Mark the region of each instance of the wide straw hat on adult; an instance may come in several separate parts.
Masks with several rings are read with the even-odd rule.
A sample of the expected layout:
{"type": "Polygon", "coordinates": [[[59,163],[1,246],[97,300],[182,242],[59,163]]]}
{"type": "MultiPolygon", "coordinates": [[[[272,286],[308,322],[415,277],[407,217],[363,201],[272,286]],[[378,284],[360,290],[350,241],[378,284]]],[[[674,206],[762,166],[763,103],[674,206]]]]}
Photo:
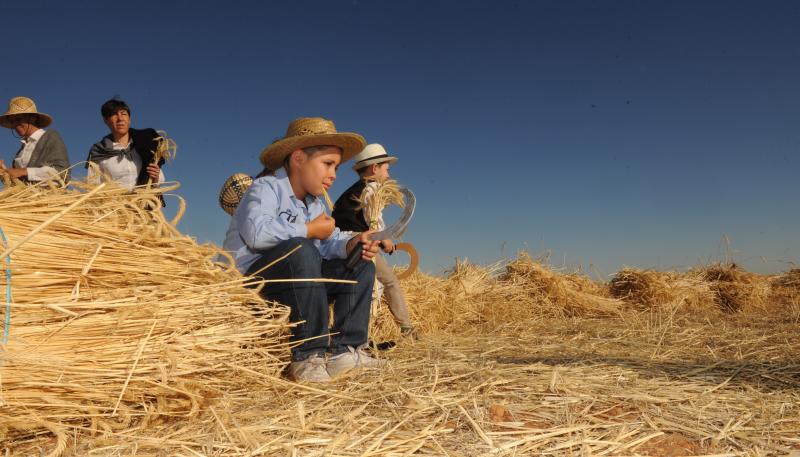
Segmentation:
{"type": "Polygon", "coordinates": [[[33,122],[37,127],[42,128],[49,126],[52,122],[52,117],[44,113],[38,112],[35,104],[32,99],[25,97],[15,97],[10,100],[7,112],[0,116],[0,126],[7,128],[14,128],[13,118],[22,115],[35,115],[37,120],[33,122]]]}
{"type": "Polygon", "coordinates": [[[263,165],[274,171],[282,167],[285,158],[295,150],[316,146],[330,145],[342,148],[342,163],[346,162],[364,148],[365,140],[361,135],[349,132],[337,132],[333,122],[323,118],[314,117],[310,118],[299,118],[294,120],[289,124],[285,136],[271,144],[262,151],[260,158],[263,165]]]}
{"type": "Polygon", "coordinates": [[[370,165],[384,163],[394,163],[398,160],[397,157],[390,156],[386,151],[382,145],[376,143],[367,145],[361,152],[354,157],[355,162],[352,168],[353,170],[357,171],[370,165]]]}

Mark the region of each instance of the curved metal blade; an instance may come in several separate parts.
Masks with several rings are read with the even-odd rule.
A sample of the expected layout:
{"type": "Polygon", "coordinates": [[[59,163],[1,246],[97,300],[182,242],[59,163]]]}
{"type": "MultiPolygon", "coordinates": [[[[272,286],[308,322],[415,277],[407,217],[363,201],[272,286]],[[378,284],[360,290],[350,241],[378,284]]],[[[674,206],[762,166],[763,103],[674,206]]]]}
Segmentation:
{"type": "Polygon", "coordinates": [[[401,187],[400,192],[405,196],[405,207],[403,212],[397,221],[383,230],[370,235],[370,239],[375,240],[395,239],[401,237],[405,232],[414,213],[416,202],[415,196],[411,190],[405,187],[401,187]]]}

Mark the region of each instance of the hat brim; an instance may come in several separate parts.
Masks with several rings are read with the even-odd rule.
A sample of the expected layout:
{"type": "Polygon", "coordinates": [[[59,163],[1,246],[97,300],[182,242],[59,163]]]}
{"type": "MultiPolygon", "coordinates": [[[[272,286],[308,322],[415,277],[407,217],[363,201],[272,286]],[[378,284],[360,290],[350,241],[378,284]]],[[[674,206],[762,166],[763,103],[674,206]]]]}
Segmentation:
{"type": "Polygon", "coordinates": [[[261,152],[260,159],[261,163],[270,170],[274,171],[282,167],[285,158],[295,150],[316,146],[320,146],[327,145],[336,146],[342,149],[342,156],[341,163],[348,161],[365,147],[366,143],[365,139],[359,134],[348,132],[342,132],[342,133],[301,136],[285,138],[270,145],[261,152]]]}
{"type": "Polygon", "coordinates": [[[392,164],[398,161],[398,157],[388,156],[386,157],[374,158],[355,163],[352,167],[353,171],[357,171],[373,164],[387,163],[392,164]]]}
{"type": "Polygon", "coordinates": [[[44,113],[40,113],[20,113],[8,114],[0,115],[0,126],[11,129],[14,128],[12,123],[10,122],[12,118],[19,116],[29,115],[33,115],[37,116],[37,120],[35,124],[38,128],[44,128],[50,125],[53,121],[52,117],[44,113]]]}

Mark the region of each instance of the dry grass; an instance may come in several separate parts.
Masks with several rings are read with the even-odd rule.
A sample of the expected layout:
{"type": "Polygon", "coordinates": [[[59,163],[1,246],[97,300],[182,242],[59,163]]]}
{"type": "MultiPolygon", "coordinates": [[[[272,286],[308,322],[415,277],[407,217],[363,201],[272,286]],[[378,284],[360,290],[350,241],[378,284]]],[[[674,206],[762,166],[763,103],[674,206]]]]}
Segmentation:
{"type": "Polygon", "coordinates": [[[405,207],[405,199],[397,182],[391,179],[381,181],[373,180],[369,180],[367,186],[359,197],[359,202],[358,209],[363,209],[365,218],[368,222],[370,229],[374,230],[378,228],[378,223],[381,218],[383,210],[388,206],[393,204],[403,208],[405,207]]]}
{"type": "Polygon", "coordinates": [[[720,263],[694,270],[711,284],[711,288],[720,307],[725,311],[733,312],[740,311],[764,311],[771,305],[769,301],[771,290],[769,278],[743,270],[734,263],[720,263]]]}
{"type": "Polygon", "coordinates": [[[155,206],[156,192],[143,190],[134,196],[119,188],[101,185],[89,192],[20,185],[0,191],[0,226],[9,242],[0,251],[10,253],[11,263],[4,264],[0,287],[5,298],[7,269],[11,271],[12,304],[3,303],[3,317],[9,316],[8,341],[2,346],[0,431],[5,439],[24,442],[45,433],[57,436],[56,451],[66,447],[67,436],[79,430],[87,436],[123,430],[146,429],[152,423],[180,417],[190,420],[228,390],[235,390],[240,381],[225,364],[230,363],[278,375],[287,358],[284,342],[287,313],[284,307],[265,304],[254,289],[245,288],[243,277],[212,263],[219,250],[180,234],[161,212],[142,209],[155,206]]]}
{"type": "Polygon", "coordinates": [[[625,301],[630,305],[642,310],[649,309],[660,309],[668,310],[676,308],[688,312],[706,312],[713,311],[716,307],[715,296],[710,284],[697,274],[682,274],[675,272],[662,272],[651,270],[639,270],[626,268],[614,275],[609,284],[609,288],[612,295],[625,301]]]}
{"type": "MultiPolygon", "coordinates": [[[[397,349],[377,355],[390,360],[387,370],[355,373],[330,385],[300,385],[281,379],[279,372],[289,353],[281,338],[286,323],[283,308],[264,304],[237,274],[212,263],[212,246],[200,246],[181,234],[158,212],[141,211],[157,198],[148,192],[132,197],[114,189],[102,189],[39,232],[12,254],[12,337],[1,354],[0,449],[11,455],[359,456],[684,455],[784,455],[800,447],[800,367],[798,363],[800,308],[788,302],[764,314],[763,283],[787,292],[795,286],[795,273],[769,278],[728,268],[702,268],[685,275],[621,271],[608,287],[579,274],[555,270],[525,254],[512,261],[484,267],[460,261],[445,278],[416,273],[403,283],[422,341],[400,340],[397,349]],[[708,300],[719,300],[721,287],[746,280],[734,296],[738,305],[721,314],[708,300]],[[254,318],[251,305],[264,313],[254,318]],[[688,276],[699,282],[679,283],[688,276]],[[760,305],[745,302],[754,297],[760,305]]],[[[18,187],[0,192],[0,226],[19,220],[10,231],[12,246],[86,193],[18,187]]],[[[384,312],[372,331],[375,338],[397,338],[396,326],[384,312]]]]}

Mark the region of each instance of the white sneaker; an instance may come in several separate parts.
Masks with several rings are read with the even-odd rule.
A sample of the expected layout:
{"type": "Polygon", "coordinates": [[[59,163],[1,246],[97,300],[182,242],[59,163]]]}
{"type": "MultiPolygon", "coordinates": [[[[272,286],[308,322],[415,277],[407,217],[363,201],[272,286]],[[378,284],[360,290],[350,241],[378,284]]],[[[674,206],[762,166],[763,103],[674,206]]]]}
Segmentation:
{"type": "Polygon", "coordinates": [[[365,349],[366,345],[358,347],[355,351],[356,359],[356,366],[367,369],[371,369],[382,368],[387,364],[386,360],[380,359],[375,358],[368,353],[365,349]]]}
{"type": "Polygon", "coordinates": [[[323,383],[333,381],[327,371],[325,358],[320,354],[315,354],[302,361],[292,362],[289,367],[288,376],[291,380],[298,382],[316,382],[323,383]]]}
{"type": "Polygon", "coordinates": [[[358,364],[358,359],[355,350],[351,347],[348,346],[348,351],[331,357],[328,359],[327,366],[327,372],[330,378],[336,378],[356,368],[358,364]]]}

